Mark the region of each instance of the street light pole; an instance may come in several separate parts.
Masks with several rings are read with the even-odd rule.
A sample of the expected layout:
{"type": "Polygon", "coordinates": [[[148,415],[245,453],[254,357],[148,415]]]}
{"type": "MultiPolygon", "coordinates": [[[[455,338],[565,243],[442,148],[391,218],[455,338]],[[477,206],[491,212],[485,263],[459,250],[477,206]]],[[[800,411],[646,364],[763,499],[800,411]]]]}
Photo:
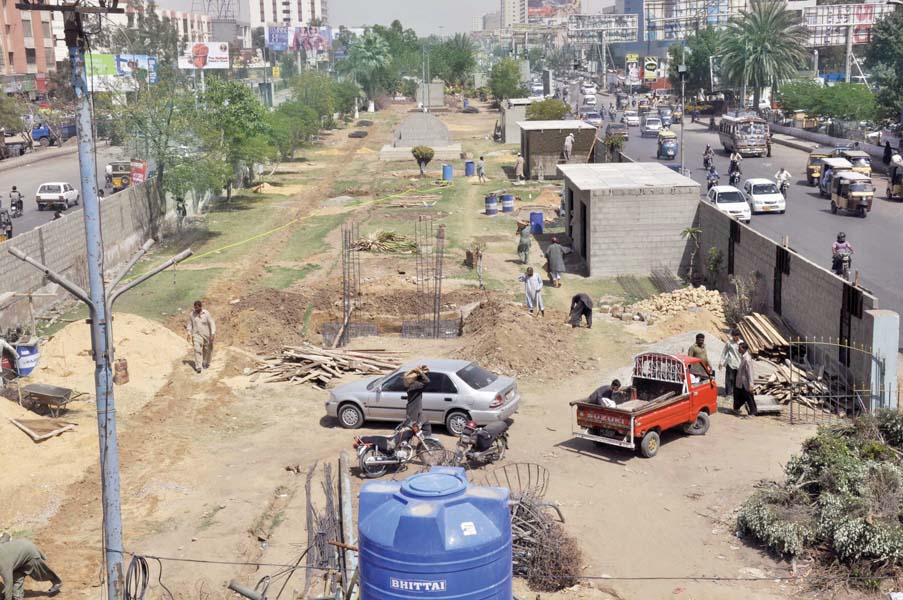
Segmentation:
{"type": "Polygon", "coordinates": [[[687,74],[687,67],[685,63],[683,63],[678,66],[678,72],[681,83],[681,121],[680,142],[680,146],[678,150],[680,154],[680,168],[681,174],[685,174],[685,152],[684,141],[685,119],[684,111],[686,106],[685,99],[685,82],[687,74]]]}

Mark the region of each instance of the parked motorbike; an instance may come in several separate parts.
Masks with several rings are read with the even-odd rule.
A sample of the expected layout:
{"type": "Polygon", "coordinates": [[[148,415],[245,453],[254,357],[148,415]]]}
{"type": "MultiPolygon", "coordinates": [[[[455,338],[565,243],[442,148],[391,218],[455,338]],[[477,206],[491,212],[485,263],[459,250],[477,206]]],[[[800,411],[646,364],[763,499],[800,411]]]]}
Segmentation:
{"type": "Polygon", "coordinates": [[[509,425],[503,421],[494,422],[482,427],[478,427],[475,422],[471,421],[465,427],[461,433],[454,453],[452,461],[455,466],[461,466],[467,464],[487,464],[499,461],[503,458],[508,445],[508,432],[509,425]]]}
{"type": "Polygon", "coordinates": [[[419,425],[406,420],[396,428],[391,436],[372,436],[356,437],[353,446],[357,451],[360,471],[366,478],[378,478],[387,473],[390,468],[394,470],[417,459],[423,464],[432,466],[440,464],[445,460],[446,452],[441,442],[425,435],[419,425]]]}
{"type": "Polygon", "coordinates": [[[851,252],[838,252],[834,254],[832,262],[833,272],[848,281],[850,280],[851,260],[851,252]]]}

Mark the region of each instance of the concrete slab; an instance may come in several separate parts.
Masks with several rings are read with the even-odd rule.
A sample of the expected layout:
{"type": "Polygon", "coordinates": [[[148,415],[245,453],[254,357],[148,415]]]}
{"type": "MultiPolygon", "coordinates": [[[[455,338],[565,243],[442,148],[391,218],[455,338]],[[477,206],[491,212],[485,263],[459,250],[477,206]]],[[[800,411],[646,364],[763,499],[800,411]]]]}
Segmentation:
{"type": "Polygon", "coordinates": [[[580,191],[609,189],[628,190],[640,190],[648,188],[676,187],[699,188],[698,184],[691,179],[679,174],[660,163],[621,163],[575,164],[559,165],[558,170],[580,191]]]}

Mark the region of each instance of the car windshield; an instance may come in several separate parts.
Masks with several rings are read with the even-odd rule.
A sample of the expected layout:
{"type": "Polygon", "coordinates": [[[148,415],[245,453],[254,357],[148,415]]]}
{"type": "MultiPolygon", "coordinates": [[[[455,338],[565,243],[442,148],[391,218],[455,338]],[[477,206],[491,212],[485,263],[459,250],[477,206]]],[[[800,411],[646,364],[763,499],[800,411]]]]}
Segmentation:
{"type": "Polygon", "coordinates": [[[869,192],[873,191],[871,184],[863,182],[861,183],[852,183],[850,187],[851,191],[856,192],[869,192]]]}
{"type": "Polygon", "coordinates": [[[856,167],[867,167],[871,165],[869,159],[862,157],[864,158],[853,158],[850,162],[856,167]]]}
{"type": "Polygon", "coordinates": [[[769,183],[767,184],[758,184],[753,186],[753,194],[774,194],[779,193],[774,183],[769,183]]]}
{"type": "Polygon", "coordinates": [[[38,193],[61,193],[61,186],[57,185],[42,185],[38,193]]]}
{"type": "Polygon", "coordinates": [[[593,119],[597,120],[602,118],[598,112],[587,112],[589,113],[585,113],[585,119],[593,119]]]}
{"type": "Polygon", "coordinates": [[[646,122],[647,126],[658,126],[662,123],[659,119],[647,119],[646,122]]]}
{"type": "Polygon", "coordinates": [[[672,114],[672,109],[668,108],[661,108],[659,111],[661,115],[666,116],[668,116],[672,114]]]}
{"type": "Polygon", "coordinates": [[[737,191],[725,191],[717,194],[716,202],[720,204],[722,203],[726,204],[739,203],[744,202],[742,195],[737,191]]]}
{"type": "Polygon", "coordinates": [[[624,113],[624,117],[633,117],[637,116],[637,115],[636,111],[625,111],[624,113]]]}
{"type": "Polygon", "coordinates": [[[385,377],[379,377],[370,382],[366,387],[368,388],[366,389],[371,391],[377,389],[382,383],[385,379],[385,377]]]}
{"type": "Polygon", "coordinates": [[[473,363],[470,364],[458,371],[457,376],[469,386],[473,389],[483,389],[495,381],[499,376],[473,363]]]}
{"type": "Polygon", "coordinates": [[[739,133],[745,135],[761,135],[765,134],[765,124],[743,124],[739,129],[739,133]]]}

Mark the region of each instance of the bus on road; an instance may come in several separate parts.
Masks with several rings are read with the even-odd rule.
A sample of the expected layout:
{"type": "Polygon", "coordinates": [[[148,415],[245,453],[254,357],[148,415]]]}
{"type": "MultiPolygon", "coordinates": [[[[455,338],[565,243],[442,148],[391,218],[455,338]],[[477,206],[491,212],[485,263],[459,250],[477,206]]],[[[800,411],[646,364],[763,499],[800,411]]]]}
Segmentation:
{"type": "Polygon", "coordinates": [[[719,137],[724,150],[729,153],[736,152],[743,156],[765,156],[770,154],[770,135],[767,121],[755,115],[745,115],[727,114],[722,117],[719,128],[719,137]]]}

